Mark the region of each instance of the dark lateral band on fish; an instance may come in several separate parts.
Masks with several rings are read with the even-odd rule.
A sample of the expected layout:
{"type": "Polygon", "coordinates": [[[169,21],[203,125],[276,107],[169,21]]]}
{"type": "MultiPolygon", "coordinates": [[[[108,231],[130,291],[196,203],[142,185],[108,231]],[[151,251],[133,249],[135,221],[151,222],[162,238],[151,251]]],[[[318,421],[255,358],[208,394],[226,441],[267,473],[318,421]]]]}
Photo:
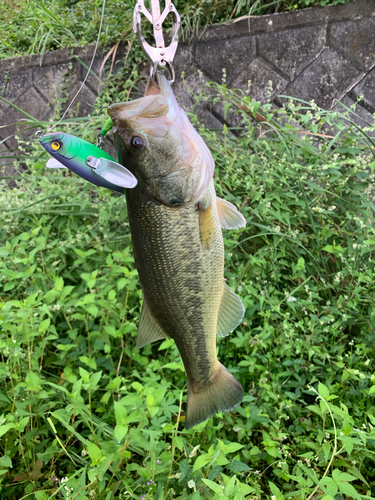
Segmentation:
{"type": "Polygon", "coordinates": [[[218,360],[216,354],[216,335],[224,336],[235,329],[241,321],[245,311],[241,300],[224,282],[224,252],[222,228],[231,229],[245,227],[245,219],[231,203],[216,197],[213,181],[214,161],[205,143],[191,125],[185,112],[179,107],[168,82],[164,76],[157,74],[158,87],[150,80],[143,98],[110,106],[107,111],[113,123],[115,142],[120,162],[138,179],[138,186],[126,192],[129,219],[136,263],[144,296],[144,300],[136,343],[139,348],[168,336],[174,339],[183,360],[188,380],[188,395],[186,427],[190,428],[222,410],[229,411],[242,401],[243,391],[239,382],[218,360]],[[139,147],[134,146],[135,137],[140,138],[139,147]]]}

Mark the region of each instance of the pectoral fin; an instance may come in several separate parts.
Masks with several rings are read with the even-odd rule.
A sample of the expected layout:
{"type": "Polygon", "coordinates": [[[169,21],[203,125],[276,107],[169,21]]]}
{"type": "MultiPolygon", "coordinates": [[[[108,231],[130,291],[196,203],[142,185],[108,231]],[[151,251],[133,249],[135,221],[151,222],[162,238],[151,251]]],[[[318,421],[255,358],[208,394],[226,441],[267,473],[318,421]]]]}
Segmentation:
{"type": "Polygon", "coordinates": [[[244,315],[245,311],[244,305],[240,299],[225,282],[223,285],[223,292],[222,299],[219,311],[217,326],[217,335],[221,337],[227,336],[229,332],[233,332],[236,327],[240,324],[244,315]]]}
{"type": "Polygon", "coordinates": [[[62,169],[60,168],[67,169],[67,167],[65,166],[53,157],[49,159],[46,165],[47,168],[55,168],[62,169]]]}
{"type": "Polygon", "coordinates": [[[104,158],[100,158],[98,165],[93,170],[95,173],[114,185],[126,188],[134,188],[137,184],[137,180],[135,176],[127,169],[123,166],[118,163],[104,158]]]}
{"type": "Polygon", "coordinates": [[[149,344],[162,339],[169,337],[160,326],[153,316],[148,307],[145,301],[144,301],[142,309],[140,321],[138,329],[137,340],[137,348],[141,348],[149,344]]]}
{"type": "Polygon", "coordinates": [[[216,197],[217,207],[220,224],[223,229],[235,229],[246,226],[246,220],[233,204],[223,199],[216,197]]]}

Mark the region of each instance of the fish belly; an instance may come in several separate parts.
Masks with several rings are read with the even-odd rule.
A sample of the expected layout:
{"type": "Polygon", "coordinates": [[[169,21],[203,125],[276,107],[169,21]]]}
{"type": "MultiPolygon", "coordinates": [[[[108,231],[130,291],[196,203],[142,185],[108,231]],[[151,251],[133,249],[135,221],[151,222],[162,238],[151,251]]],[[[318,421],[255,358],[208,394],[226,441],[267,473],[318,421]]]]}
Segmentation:
{"type": "MultiPolygon", "coordinates": [[[[219,365],[216,355],[216,339],[217,319],[223,291],[224,251],[222,234],[215,201],[205,211],[193,204],[178,209],[156,204],[136,188],[127,194],[129,217],[136,263],[143,291],[145,301],[151,313],[165,333],[175,341],[184,363],[190,386],[199,391],[211,382],[216,374],[219,365]]],[[[212,200],[216,200],[213,186],[212,200]]]]}

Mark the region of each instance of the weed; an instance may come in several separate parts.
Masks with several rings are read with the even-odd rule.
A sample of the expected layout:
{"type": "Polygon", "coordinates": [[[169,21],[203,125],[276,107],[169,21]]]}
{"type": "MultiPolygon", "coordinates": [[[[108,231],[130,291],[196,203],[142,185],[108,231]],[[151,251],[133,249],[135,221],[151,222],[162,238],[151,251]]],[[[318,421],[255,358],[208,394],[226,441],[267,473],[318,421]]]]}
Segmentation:
{"type": "MultiPolygon", "coordinates": [[[[313,499],[372,498],[375,488],[373,469],[375,435],[374,387],[375,304],[374,249],[374,144],[370,139],[374,124],[352,125],[352,110],[325,111],[310,103],[287,99],[283,108],[277,110],[215,84],[196,96],[198,106],[223,106],[227,115],[237,122],[236,131],[224,126],[219,134],[202,126],[194,109],[189,116],[212,151],[217,167],[215,181],[218,194],[236,204],[248,221],[245,230],[225,232],[226,280],[242,299],[247,310],[243,322],[233,335],[219,341],[219,357],[241,382],[246,392],[243,404],[231,413],[218,415],[188,431],[184,429],[186,391],[183,367],[174,342],[169,339],[137,351],[135,337],[143,299],[132,255],[125,197],[91,186],[70,173],[45,169],[46,153],[34,143],[22,142],[22,161],[29,167],[14,189],[1,190],[0,263],[0,404],[2,416],[0,422],[0,498],[71,499],[238,499],[313,499]]],[[[100,125],[98,118],[70,119],[63,122],[66,131],[93,141],[100,125]]],[[[37,126],[28,117],[24,126],[37,126]]]]}
{"type": "MultiPolygon", "coordinates": [[[[96,41],[100,20],[101,0],[45,0],[41,3],[34,0],[6,0],[0,4],[0,59],[24,55],[39,54],[43,57],[44,52],[62,47],[83,47],[96,41]]],[[[306,7],[341,4],[351,0],[202,0],[199,4],[194,0],[179,0],[174,2],[181,15],[182,32],[187,35],[196,33],[197,28],[211,23],[226,22],[242,16],[265,14],[306,7]]],[[[107,0],[104,21],[105,28],[102,33],[100,41],[103,46],[112,46],[125,37],[129,42],[136,39],[132,31],[133,1],[107,0]]],[[[166,28],[170,27],[170,20],[167,19],[166,28]]]]}

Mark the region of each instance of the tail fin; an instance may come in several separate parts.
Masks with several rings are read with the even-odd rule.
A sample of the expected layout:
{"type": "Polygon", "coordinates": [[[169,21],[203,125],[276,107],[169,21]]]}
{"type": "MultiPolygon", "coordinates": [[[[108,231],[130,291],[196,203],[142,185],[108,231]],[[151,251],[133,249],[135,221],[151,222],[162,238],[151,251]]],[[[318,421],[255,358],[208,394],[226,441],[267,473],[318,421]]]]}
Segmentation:
{"type": "Polygon", "coordinates": [[[243,390],[241,385],[231,373],[220,363],[218,363],[217,373],[211,385],[207,386],[195,393],[193,384],[189,382],[188,387],[188,396],[186,422],[186,430],[204,421],[221,410],[225,411],[229,411],[241,403],[243,396],[243,390]]]}

